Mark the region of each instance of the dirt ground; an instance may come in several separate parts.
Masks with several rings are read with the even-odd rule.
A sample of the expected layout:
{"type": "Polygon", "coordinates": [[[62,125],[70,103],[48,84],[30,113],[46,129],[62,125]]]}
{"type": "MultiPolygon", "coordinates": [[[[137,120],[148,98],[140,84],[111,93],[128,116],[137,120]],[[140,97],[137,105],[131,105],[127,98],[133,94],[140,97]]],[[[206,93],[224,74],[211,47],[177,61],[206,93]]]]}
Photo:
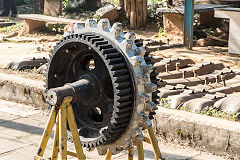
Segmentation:
{"type": "MultiPolygon", "coordinates": [[[[0,72],[8,73],[12,74],[16,74],[23,77],[33,79],[43,79],[43,76],[33,71],[29,74],[29,71],[13,71],[5,69],[8,63],[14,60],[22,59],[27,58],[48,57],[50,53],[52,48],[57,41],[61,39],[61,35],[49,35],[46,33],[40,33],[25,35],[19,35],[15,37],[4,40],[4,36],[5,37],[10,34],[0,33],[0,72]]],[[[172,48],[164,50],[157,51],[151,54],[155,55],[159,55],[164,57],[177,56],[182,56],[190,58],[197,62],[209,61],[216,62],[220,62],[227,66],[231,67],[235,69],[240,69],[239,66],[240,56],[236,55],[232,55],[228,54],[228,50],[227,47],[214,47],[194,47],[193,50],[188,50],[184,48],[172,48]]],[[[135,31],[137,38],[147,39],[166,42],[168,37],[158,37],[158,32],[150,27],[144,31],[139,30],[135,31]]],[[[169,45],[182,42],[177,40],[171,40],[169,45]]]]}

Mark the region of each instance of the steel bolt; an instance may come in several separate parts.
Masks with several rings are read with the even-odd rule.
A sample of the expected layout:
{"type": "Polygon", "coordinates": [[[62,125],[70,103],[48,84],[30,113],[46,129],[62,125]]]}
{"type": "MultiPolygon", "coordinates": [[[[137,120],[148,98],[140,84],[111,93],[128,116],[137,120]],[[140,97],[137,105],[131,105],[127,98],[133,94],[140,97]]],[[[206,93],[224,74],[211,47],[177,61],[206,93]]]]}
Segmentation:
{"type": "Polygon", "coordinates": [[[225,75],[221,75],[221,79],[223,83],[223,86],[226,87],[226,79],[225,75]]]}
{"type": "Polygon", "coordinates": [[[179,71],[180,69],[180,63],[178,63],[180,62],[176,63],[176,70],[179,71]]]}
{"type": "Polygon", "coordinates": [[[209,83],[209,77],[205,77],[205,85],[208,85],[209,83]]]}
{"type": "Polygon", "coordinates": [[[166,64],[165,66],[167,74],[168,72],[169,74],[169,70],[170,64],[166,64]]]}
{"type": "Polygon", "coordinates": [[[198,78],[197,77],[197,73],[196,70],[193,70],[194,77],[198,78]]]}
{"type": "Polygon", "coordinates": [[[218,83],[222,80],[221,79],[220,75],[216,75],[215,79],[216,77],[216,83],[218,83]]]}
{"type": "Polygon", "coordinates": [[[188,72],[184,71],[183,72],[183,79],[187,78],[186,77],[186,73],[188,72]]]}

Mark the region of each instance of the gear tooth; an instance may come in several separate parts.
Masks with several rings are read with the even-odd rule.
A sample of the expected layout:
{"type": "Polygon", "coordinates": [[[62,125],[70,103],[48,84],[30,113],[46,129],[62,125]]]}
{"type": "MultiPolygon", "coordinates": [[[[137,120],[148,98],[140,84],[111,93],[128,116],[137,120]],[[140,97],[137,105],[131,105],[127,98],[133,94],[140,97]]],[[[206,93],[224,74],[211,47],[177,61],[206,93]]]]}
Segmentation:
{"type": "Polygon", "coordinates": [[[75,25],[74,23],[73,31],[74,29],[74,33],[79,33],[83,28],[84,30],[84,26],[80,23],[76,23],[75,25]]]}
{"type": "Polygon", "coordinates": [[[135,56],[136,55],[140,55],[138,56],[144,57],[146,53],[146,48],[144,47],[137,47],[134,51],[135,56]]]}
{"type": "Polygon", "coordinates": [[[145,93],[141,93],[139,94],[142,100],[141,101],[142,103],[146,103],[150,101],[150,96],[145,93]]]}
{"type": "Polygon", "coordinates": [[[145,57],[144,56],[146,53],[146,48],[144,47],[137,47],[134,51],[135,56],[136,55],[140,55],[141,57],[145,57]]]}
{"type": "Polygon", "coordinates": [[[147,82],[145,85],[145,90],[147,93],[151,93],[157,91],[157,85],[151,82],[147,82]]]}
{"type": "Polygon", "coordinates": [[[133,144],[131,140],[129,139],[128,138],[125,142],[126,145],[128,149],[133,148],[133,144]]]}
{"type": "Polygon", "coordinates": [[[135,33],[132,32],[128,33],[130,32],[126,33],[124,37],[127,39],[129,39],[133,41],[134,42],[136,38],[136,37],[135,33]]]}
{"type": "Polygon", "coordinates": [[[116,22],[118,23],[114,23],[111,29],[110,33],[117,39],[121,38],[123,33],[123,30],[122,23],[116,22]]]}
{"type": "Polygon", "coordinates": [[[87,19],[89,20],[86,20],[85,24],[85,28],[97,28],[97,22],[96,21],[92,19],[87,19]]]}
{"type": "Polygon", "coordinates": [[[139,112],[138,114],[139,114],[144,122],[147,120],[148,116],[143,112],[139,112]]]}
{"type": "Polygon", "coordinates": [[[136,137],[141,137],[139,138],[144,137],[143,134],[138,127],[136,128],[134,128],[135,136],[136,137]]]}
{"type": "Polygon", "coordinates": [[[131,59],[134,64],[133,65],[134,67],[138,67],[144,60],[141,56],[134,56],[132,57],[131,58],[131,59]]]}
{"type": "Polygon", "coordinates": [[[125,40],[126,47],[126,51],[132,51],[133,45],[133,41],[130,39],[126,39],[128,40],[125,40]]]}
{"type": "Polygon", "coordinates": [[[68,36],[74,34],[70,31],[68,31],[64,33],[64,36],[68,36]]]}
{"type": "Polygon", "coordinates": [[[101,144],[99,140],[98,139],[97,144],[99,146],[101,144]]]}
{"type": "Polygon", "coordinates": [[[144,105],[146,106],[145,109],[146,107],[146,111],[153,111],[158,110],[157,105],[152,101],[150,101],[144,105]]]}
{"type": "Polygon", "coordinates": [[[142,62],[140,66],[143,73],[144,74],[149,75],[152,71],[153,73],[153,67],[150,63],[150,65],[147,65],[145,61],[144,62],[143,64],[142,62]]]}
{"type": "Polygon", "coordinates": [[[105,18],[106,19],[101,19],[98,23],[98,24],[97,28],[101,30],[107,31],[111,29],[111,25],[110,24],[109,19],[105,18]]]}
{"type": "Polygon", "coordinates": [[[152,126],[152,123],[150,119],[148,117],[147,120],[143,123],[142,127],[145,129],[146,129],[152,126]]]}

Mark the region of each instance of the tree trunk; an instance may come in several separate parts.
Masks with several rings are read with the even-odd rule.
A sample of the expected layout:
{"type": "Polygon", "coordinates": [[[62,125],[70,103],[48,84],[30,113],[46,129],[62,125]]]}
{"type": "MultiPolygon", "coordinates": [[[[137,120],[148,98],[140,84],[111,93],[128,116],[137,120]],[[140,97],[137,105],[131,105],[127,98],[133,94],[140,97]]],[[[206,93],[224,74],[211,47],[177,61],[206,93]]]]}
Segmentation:
{"type": "Polygon", "coordinates": [[[120,3],[121,10],[124,10],[124,0],[119,0],[119,5],[120,3]]]}
{"type": "Polygon", "coordinates": [[[101,0],[85,0],[85,4],[83,5],[87,8],[86,9],[92,10],[96,10],[102,6],[101,0]]]}
{"type": "Polygon", "coordinates": [[[133,29],[138,29],[144,26],[146,22],[147,12],[147,0],[124,0],[124,8],[126,15],[127,18],[130,19],[130,27],[133,29]]]}
{"type": "Polygon", "coordinates": [[[35,13],[38,13],[43,14],[44,12],[44,0],[34,0],[35,4],[34,5],[35,13]]]}
{"type": "Polygon", "coordinates": [[[51,16],[57,16],[62,14],[62,1],[64,0],[44,0],[44,15],[51,16]]]}

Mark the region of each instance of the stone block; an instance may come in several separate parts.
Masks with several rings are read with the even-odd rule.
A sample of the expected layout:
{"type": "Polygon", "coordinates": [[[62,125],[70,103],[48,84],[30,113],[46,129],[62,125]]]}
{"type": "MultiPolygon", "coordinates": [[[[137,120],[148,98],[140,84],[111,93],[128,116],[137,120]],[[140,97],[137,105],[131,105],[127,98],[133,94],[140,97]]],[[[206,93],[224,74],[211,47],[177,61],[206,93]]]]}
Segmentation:
{"type": "Polygon", "coordinates": [[[46,28],[46,23],[44,21],[40,21],[28,19],[25,19],[24,22],[23,28],[23,32],[29,34],[29,33],[33,33],[33,32],[41,30],[45,28],[46,28]]]}
{"type": "Polygon", "coordinates": [[[184,19],[184,15],[180,14],[172,13],[164,13],[163,15],[164,27],[164,31],[166,35],[170,34],[171,35],[178,36],[183,38],[183,33],[184,19]]]}

